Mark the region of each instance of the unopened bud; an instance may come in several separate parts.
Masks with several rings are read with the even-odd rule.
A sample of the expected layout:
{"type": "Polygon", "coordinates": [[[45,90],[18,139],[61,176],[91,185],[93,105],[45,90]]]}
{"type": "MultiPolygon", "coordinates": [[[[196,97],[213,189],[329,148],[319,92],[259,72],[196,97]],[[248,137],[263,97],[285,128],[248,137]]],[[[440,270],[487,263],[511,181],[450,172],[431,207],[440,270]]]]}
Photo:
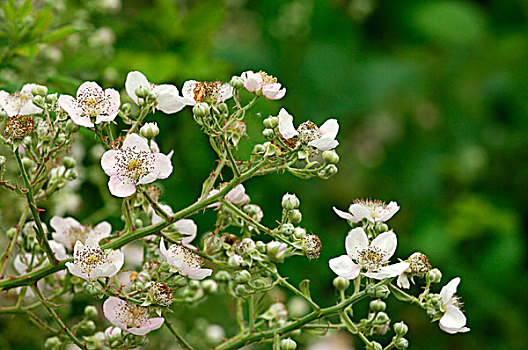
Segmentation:
{"type": "Polygon", "coordinates": [[[218,110],[221,114],[227,114],[229,113],[229,109],[226,103],[220,103],[216,106],[218,110]]]}
{"type": "Polygon", "coordinates": [[[338,154],[334,151],[333,150],[331,151],[324,151],[322,154],[324,161],[329,164],[336,164],[338,163],[340,159],[338,154]]]}
{"type": "Polygon", "coordinates": [[[281,233],[288,236],[293,234],[295,229],[295,227],[291,224],[288,223],[281,226],[281,233]]]}
{"type": "Polygon", "coordinates": [[[149,92],[149,90],[148,88],[144,86],[139,86],[135,91],[136,96],[140,98],[144,98],[148,96],[149,92]]]}
{"type": "Polygon", "coordinates": [[[380,233],[387,232],[389,229],[387,224],[378,222],[375,227],[378,232],[380,233]]]}
{"type": "Polygon", "coordinates": [[[200,117],[198,118],[204,117],[209,115],[210,111],[210,107],[207,103],[203,102],[199,102],[201,103],[197,103],[193,108],[193,113],[195,117],[200,117]]]}
{"type": "Polygon", "coordinates": [[[349,287],[350,283],[351,282],[347,279],[341,276],[339,276],[333,279],[333,285],[337,290],[344,291],[349,287]]]}
{"type": "Polygon", "coordinates": [[[236,89],[240,89],[244,87],[244,79],[239,76],[233,76],[230,81],[229,83],[232,87],[236,89]]]}
{"type": "Polygon", "coordinates": [[[85,316],[89,318],[90,319],[95,320],[98,316],[98,312],[96,307],[89,305],[85,307],[84,312],[85,316]]]}
{"type": "Polygon", "coordinates": [[[52,94],[45,96],[45,99],[46,103],[53,104],[57,101],[58,97],[57,98],[57,93],[53,93],[55,94],[52,94]]]}
{"type": "Polygon", "coordinates": [[[134,225],[136,228],[140,228],[143,227],[143,221],[140,219],[135,219],[134,221],[134,225]]]}
{"type": "Polygon", "coordinates": [[[383,348],[383,346],[379,343],[375,341],[371,341],[370,344],[370,346],[367,346],[366,350],[382,350],[383,348]]]}
{"type": "Polygon", "coordinates": [[[395,345],[396,349],[407,349],[409,345],[409,343],[407,339],[403,338],[399,338],[399,339],[395,341],[395,345]]]}
{"type": "Polygon", "coordinates": [[[441,271],[439,269],[435,268],[434,268],[427,273],[426,278],[427,283],[438,283],[441,281],[442,275],[441,271]]]}
{"type": "Polygon", "coordinates": [[[218,290],[218,286],[216,282],[213,280],[209,279],[201,282],[203,291],[207,294],[216,294],[217,290],[218,290]]]}
{"type": "Polygon", "coordinates": [[[292,194],[286,193],[282,198],[281,204],[284,209],[289,210],[297,209],[301,203],[295,194],[292,194]]]}
{"type": "Polygon", "coordinates": [[[278,125],[278,117],[272,116],[269,117],[263,120],[263,124],[265,128],[275,129],[278,125]]]}
{"type": "Polygon", "coordinates": [[[74,158],[70,157],[64,157],[62,160],[63,165],[68,169],[74,168],[76,166],[76,162],[74,158]]]}
{"type": "Polygon", "coordinates": [[[84,321],[80,323],[79,324],[79,332],[83,333],[85,335],[89,335],[94,333],[96,329],[96,325],[95,324],[92,320],[87,320],[89,321],[84,321]]]}
{"type": "Polygon", "coordinates": [[[262,131],[262,135],[267,139],[269,140],[274,138],[274,133],[273,129],[272,129],[267,128],[262,131]]]}
{"type": "Polygon", "coordinates": [[[285,338],[287,339],[282,339],[280,343],[280,349],[283,350],[295,350],[297,347],[297,345],[295,341],[290,338],[285,338]]]}
{"type": "Polygon", "coordinates": [[[286,252],[287,246],[285,243],[281,243],[276,241],[272,241],[267,244],[267,250],[268,256],[275,260],[282,261],[284,257],[286,252]]]}
{"type": "Polygon", "coordinates": [[[73,133],[77,132],[80,128],[80,126],[76,124],[70,119],[66,122],[66,130],[71,133],[73,133]]]}
{"type": "Polygon", "coordinates": [[[404,336],[408,331],[408,327],[402,320],[401,322],[395,323],[393,327],[396,334],[400,336],[404,336]]]}
{"type": "Polygon", "coordinates": [[[6,157],[1,155],[0,156],[0,167],[3,167],[6,163],[6,157]]]}
{"type": "Polygon", "coordinates": [[[131,106],[130,103],[123,103],[121,106],[121,111],[126,115],[130,114],[131,110],[131,106]]]}
{"type": "Polygon", "coordinates": [[[31,92],[34,96],[38,95],[42,97],[48,94],[48,88],[45,86],[40,85],[36,85],[32,90],[31,92]]]}
{"type": "Polygon", "coordinates": [[[261,144],[257,144],[253,147],[252,154],[261,154],[265,152],[266,150],[266,148],[261,144]]]}
{"type": "Polygon", "coordinates": [[[45,106],[44,98],[42,96],[38,95],[33,97],[33,102],[36,106],[41,107],[41,108],[45,106]]]}
{"type": "Polygon", "coordinates": [[[375,297],[383,299],[387,298],[389,296],[390,292],[389,288],[385,285],[380,285],[376,287],[375,297]]]}
{"type": "Polygon", "coordinates": [[[213,278],[217,281],[223,283],[227,283],[231,278],[231,276],[228,271],[222,270],[220,270],[215,274],[213,278]]]}
{"type": "Polygon", "coordinates": [[[34,163],[33,160],[27,157],[23,157],[22,160],[23,167],[27,170],[33,167],[34,163]]]}
{"type": "Polygon", "coordinates": [[[233,255],[229,257],[228,262],[229,266],[233,267],[237,267],[241,266],[243,262],[243,258],[239,255],[237,254],[233,254],[233,255]]]}
{"type": "Polygon", "coordinates": [[[62,344],[61,340],[57,337],[56,336],[46,339],[46,340],[44,344],[44,349],[47,350],[55,350],[60,348],[62,344]]]}
{"type": "Polygon", "coordinates": [[[242,270],[238,272],[235,278],[235,282],[239,284],[243,284],[248,282],[251,277],[251,274],[246,270],[242,270]]]}
{"type": "Polygon", "coordinates": [[[384,312],[378,312],[375,319],[375,322],[381,324],[388,322],[390,319],[388,315],[384,312]]]}
{"type": "Polygon", "coordinates": [[[157,123],[153,122],[149,122],[144,125],[140,128],[140,135],[150,140],[157,136],[159,133],[159,129],[157,123]]]}
{"type": "Polygon", "coordinates": [[[289,210],[288,216],[291,222],[296,224],[301,222],[302,220],[302,214],[299,210],[295,209],[290,211],[289,210]]]}
{"type": "Polygon", "coordinates": [[[302,239],[302,238],[306,237],[306,230],[304,228],[300,227],[296,227],[294,231],[294,237],[298,239],[302,239]]]}
{"type": "Polygon", "coordinates": [[[18,232],[17,228],[13,227],[12,227],[8,229],[6,233],[9,239],[13,238],[16,233],[18,232]]]}

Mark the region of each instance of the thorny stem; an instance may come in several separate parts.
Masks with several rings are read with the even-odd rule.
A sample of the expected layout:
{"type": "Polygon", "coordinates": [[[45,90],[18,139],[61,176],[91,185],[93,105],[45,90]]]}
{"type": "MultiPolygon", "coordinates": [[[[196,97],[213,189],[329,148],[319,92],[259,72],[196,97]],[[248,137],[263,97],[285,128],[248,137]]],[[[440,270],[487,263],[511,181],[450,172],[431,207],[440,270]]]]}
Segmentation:
{"type": "Polygon", "coordinates": [[[170,219],[170,215],[163,210],[159,205],[159,204],[152,199],[146,190],[143,190],[142,193],[145,197],[149,203],[156,213],[157,215],[161,216],[164,220],[168,220],[170,219]]]}
{"type": "Polygon", "coordinates": [[[4,275],[6,269],[9,257],[17,241],[19,235],[22,228],[22,226],[25,222],[27,214],[28,208],[27,204],[21,215],[17,226],[15,235],[14,235],[0,260],[0,277],[1,279],[4,275]]]}
{"type": "Polygon", "coordinates": [[[135,132],[141,124],[143,120],[148,114],[153,107],[154,107],[156,102],[149,102],[151,103],[147,103],[143,106],[137,119],[127,133],[127,135],[129,135],[135,132]]]}
{"type": "Polygon", "coordinates": [[[163,316],[165,320],[164,324],[174,336],[179,345],[184,349],[189,350],[193,350],[194,348],[184,339],[180,333],[176,331],[176,330],[168,320],[168,316],[164,315],[163,316]]]}
{"type": "Polygon", "coordinates": [[[250,297],[248,298],[248,302],[249,322],[249,331],[250,333],[254,333],[255,331],[255,302],[254,295],[250,295],[250,297]]]}
{"type": "Polygon", "coordinates": [[[51,264],[56,264],[57,261],[47,239],[43,229],[42,223],[39,216],[37,206],[34,200],[33,193],[33,189],[29,181],[26,171],[24,167],[19,153],[19,149],[17,147],[14,152],[19,168],[25,184],[27,188],[26,197],[28,205],[32,213],[36,226],[36,232],[38,239],[39,244],[43,249],[51,264]]]}

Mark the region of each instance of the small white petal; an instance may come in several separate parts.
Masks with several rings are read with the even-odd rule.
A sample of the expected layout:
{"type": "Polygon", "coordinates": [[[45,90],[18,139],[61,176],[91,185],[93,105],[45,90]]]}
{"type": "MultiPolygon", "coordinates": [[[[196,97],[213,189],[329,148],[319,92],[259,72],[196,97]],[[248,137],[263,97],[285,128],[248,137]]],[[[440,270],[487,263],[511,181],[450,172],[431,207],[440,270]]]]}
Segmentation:
{"type": "Polygon", "coordinates": [[[110,177],[108,185],[110,191],[112,195],[123,198],[130,196],[136,192],[136,186],[132,179],[122,176],[114,175],[110,177]]]}
{"type": "Polygon", "coordinates": [[[368,238],[362,227],[358,227],[351,230],[347,236],[345,242],[345,246],[347,255],[356,260],[359,259],[359,253],[368,247],[368,238]]]}
{"type": "Polygon", "coordinates": [[[319,128],[321,133],[321,137],[333,139],[335,139],[338,133],[339,129],[339,125],[337,120],[335,119],[329,119],[319,128]]]}
{"type": "Polygon", "coordinates": [[[127,93],[134,102],[138,105],[138,98],[135,92],[139,87],[144,87],[148,89],[151,87],[146,77],[141,73],[137,71],[133,71],[128,73],[125,83],[125,88],[127,93]]]}
{"type": "Polygon", "coordinates": [[[349,211],[356,219],[358,223],[360,221],[364,218],[367,218],[370,222],[374,222],[374,220],[371,215],[370,211],[361,204],[357,203],[355,203],[351,205],[350,204],[349,211]]]}
{"type": "Polygon", "coordinates": [[[350,213],[346,212],[340,210],[335,207],[333,207],[334,212],[340,217],[344,219],[348,220],[352,222],[357,222],[354,216],[353,217],[350,213]]]}
{"type": "Polygon", "coordinates": [[[146,139],[138,135],[133,133],[128,135],[123,142],[122,149],[126,149],[128,148],[133,149],[137,151],[143,151],[151,153],[150,152],[150,148],[146,139]]]}
{"type": "Polygon", "coordinates": [[[321,138],[315,140],[309,141],[308,145],[316,148],[322,151],[328,151],[333,149],[339,145],[339,143],[337,140],[325,137],[321,137],[321,138]]]}
{"type": "Polygon", "coordinates": [[[459,284],[460,283],[460,279],[461,278],[458,277],[454,278],[447,284],[441,289],[440,295],[442,299],[443,304],[446,305],[448,304],[453,296],[456,292],[459,284]]]}
{"type": "Polygon", "coordinates": [[[395,277],[401,274],[410,267],[408,262],[401,262],[395,264],[381,267],[377,271],[373,272],[369,272],[363,273],[364,276],[380,280],[395,277]]]}
{"type": "Polygon", "coordinates": [[[101,165],[104,172],[109,176],[115,175],[117,174],[118,164],[118,157],[121,152],[116,150],[107,150],[103,155],[101,159],[101,165]]]}
{"type": "Polygon", "coordinates": [[[398,287],[408,289],[410,288],[410,283],[408,277],[406,273],[403,273],[398,276],[397,283],[398,287]]]}
{"type": "Polygon", "coordinates": [[[329,260],[329,266],[333,272],[339,276],[343,277],[347,279],[354,279],[360,274],[361,266],[354,263],[348,255],[343,255],[329,260]]]}
{"type": "Polygon", "coordinates": [[[160,179],[165,179],[169,177],[173,170],[173,167],[171,161],[169,157],[161,153],[155,153],[154,155],[155,159],[154,164],[153,166],[157,173],[157,178],[160,179]]]}
{"type": "Polygon", "coordinates": [[[445,331],[449,333],[453,332],[454,333],[458,332],[459,329],[465,327],[467,320],[463,313],[460,309],[453,305],[446,305],[446,313],[442,317],[439,322],[440,327],[445,331]]]}
{"type": "Polygon", "coordinates": [[[280,134],[286,139],[289,139],[293,137],[298,135],[298,133],[293,124],[293,116],[288,113],[285,108],[281,108],[278,115],[278,125],[280,134]]]}
{"type": "Polygon", "coordinates": [[[383,262],[388,261],[393,255],[396,249],[397,245],[397,239],[396,235],[392,232],[384,232],[376,237],[371,243],[371,246],[378,248],[384,252],[385,252],[383,262]]]}
{"type": "Polygon", "coordinates": [[[392,201],[391,201],[383,212],[377,219],[376,221],[386,222],[387,221],[393,216],[397,213],[400,208],[399,206],[396,202],[392,201]]]}
{"type": "Polygon", "coordinates": [[[187,272],[187,276],[192,279],[201,280],[211,275],[212,273],[212,269],[204,268],[205,269],[200,269],[190,270],[187,272]]]}

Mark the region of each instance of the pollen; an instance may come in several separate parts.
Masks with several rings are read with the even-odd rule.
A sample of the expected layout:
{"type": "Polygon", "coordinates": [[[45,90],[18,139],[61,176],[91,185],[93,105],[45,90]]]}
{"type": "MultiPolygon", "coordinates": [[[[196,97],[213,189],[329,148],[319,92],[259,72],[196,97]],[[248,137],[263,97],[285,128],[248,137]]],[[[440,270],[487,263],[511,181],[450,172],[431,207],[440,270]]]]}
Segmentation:
{"type": "Polygon", "coordinates": [[[369,271],[377,270],[381,267],[385,260],[387,253],[377,247],[369,246],[369,247],[359,252],[359,258],[358,260],[359,264],[363,266],[369,271]]]}
{"type": "Polygon", "coordinates": [[[263,71],[260,71],[256,73],[258,74],[262,77],[264,84],[272,84],[277,83],[278,79],[274,77],[263,71]]]}
{"type": "Polygon", "coordinates": [[[297,130],[299,133],[299,138],[302,143],[308,143],[314,140],[321,138],[321,133],[319,129],[316,124],[310,121],[306,121],[299,125],[298,129],[297,130]]]}

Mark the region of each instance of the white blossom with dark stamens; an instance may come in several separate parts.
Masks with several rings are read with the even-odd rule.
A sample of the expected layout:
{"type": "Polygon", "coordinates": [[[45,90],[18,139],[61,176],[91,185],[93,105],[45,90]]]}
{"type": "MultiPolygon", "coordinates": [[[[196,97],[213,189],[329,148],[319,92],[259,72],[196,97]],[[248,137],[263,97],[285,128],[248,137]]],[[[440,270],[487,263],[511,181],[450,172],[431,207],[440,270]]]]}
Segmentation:
{"type": "Polygon", "coordinates": [[[160,245],[160,251],[170,266],[170,270],[173,272],[179,272],[183,275],[187,276],[192,279],[202,280],[212,274],[212,270],[207,268],[202,268],[203,262],[204,262],[202,258],[185,247],[179,244],[173,244],[167,250],[163,238],[161,238],[160,245]]]}
{"type": "Polygon", "coordinates": [[[202,102],[213,103],[221,103],[232,97],[232,93],[233,89],[231,85],[219,81],[205,82],[200,82],[193,80],[188,80],[183,84],[182,93],[183,97],[190,101],[192,105],[202,102]]]}
{"type": "Polygon", "coordinates": [[[33,97],[32,90],[39,85],[34,84],[25,84],[20,91],[11,94],[5,91],[0,91],[0,106],[6,113],[9,117],[13,117],[17,115],[28,115],[41,113],[42,109],[33,104],[33,97]]]}
{"type": "Polygon", "coordinates": [[[460,282],[460,278],[456,277],[441,289],[440,295],[442,299],[443,308],[446,310],[439,322],[439,327],[444,331],[451,334],[470,332],[470,328],[466,327],[467,320],[461,309],[461,305],[460,298],[455,295],[458,286],[460,282]]]}
{"type": "Polygon", "coordinates": [[[101,162],[102,167],[106,174],[110,176],[108,185],[111,193],[115,196],[120,197],[127,197],[135,193],[137,185],[151,183],[158,179],[165,179],[171,174],[173,168],[169,157],[161,153],[153,153],[148,145],[147,140],[136,134],[131,134],[126,137],[120,150],[109,150],[104,153],[101,162]]]}
{"type": "Polygon", "coordinates": [[[129,302],[127,302],[116,297],[110,297],[103,303],[103,311],[106,318],[114,325],[129,333],[142,336],[153,330],[160,328],[163,324],[165,318],[161,317],[149,318],[149,308],[145,307],[129,302]]]}
{"type": "Polygon", "coordinates": [[[118,250],[110,250],[104,251],[99,247],[98,242],[90,238],[91,239],[87,239],[86,244],[77,241],[74,248],[74,262],[67,262],[66,265],[71,274],[90,281],[94,280],[100,277],[112,277],[122,268],[124,261],[124,254],[118,250]]]}
{"type": "Polygon", "coordinates": [[[357,199],[350,205],[348,213],[340,210],[334,207],[334,212],[340,217],[354,223],[360,222],[364,218],[373,223],[376,222],[387,222],[400,208],[396,202],[392,201],[387,204],[383,201],[370,199],[362,200],[357,199]]]}
{"type": "Polygon", "coordinates": [[[94,127],[94,123],[96,124],[113,121],[119,112],[120,102],[120,94],[114,89],[109,89],[103,90],[96,82],[85,82],[78,88],[76,98],[68,95],[61,95],[58,100],[59,105],[63,108],[77,125],[88,127],[94,127]]]}
{"type": "Polygon", "coordinates": [[[52,235],[53,239],[58,242],[63,244],[67,248],[71,250],[76,242],[79,241],[85,243],[87,239],[91,238],[98,242],[102,239],[108,237],[111,233],[112,227],[108,222],[104,221],[93,227],[89,225],[82,225],[72,217],[62,218],[58,216],[54,216],[50,221],[50,225],[55,231],[52,235]]]}

